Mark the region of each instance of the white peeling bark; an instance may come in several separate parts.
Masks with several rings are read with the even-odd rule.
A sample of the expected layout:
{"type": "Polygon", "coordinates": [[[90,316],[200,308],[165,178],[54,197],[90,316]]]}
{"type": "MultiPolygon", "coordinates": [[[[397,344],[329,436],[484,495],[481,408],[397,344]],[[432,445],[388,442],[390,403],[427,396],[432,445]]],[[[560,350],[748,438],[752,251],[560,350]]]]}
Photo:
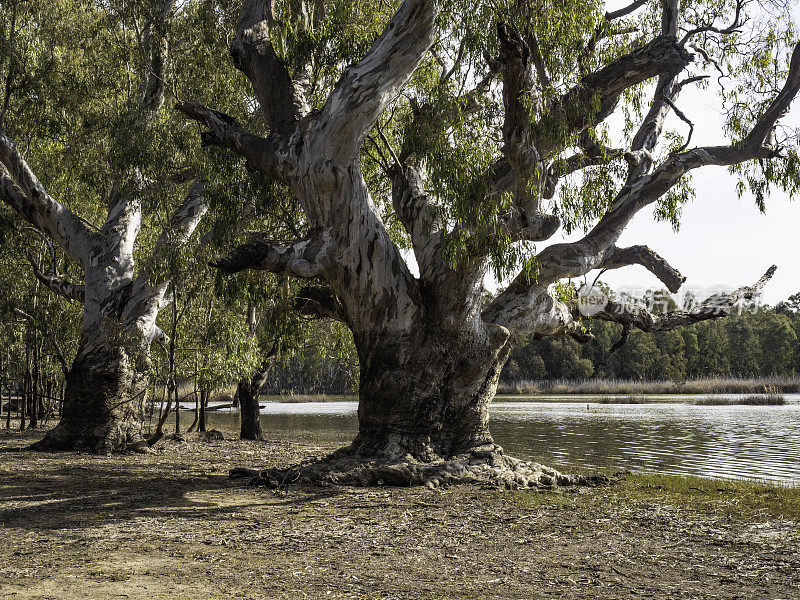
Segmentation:
{"type": "Polygon", "coordinates": [[[16,211],[34,226],[44,231],[80,265],[85,266],[91,250],[93,235],[84,222],[63,205],[50,196],[13,143],[1,129],[0,132],[0,181],[3,201],[16,211]]]}
{"type": "MultiPolygon", "coordinates": [[[[11,141],[0,131],[0,197],[38,230],[45,232],[63,247],[84,270],[84,285],[68,283],[56,273],[45,274],[34,268],[35,276],[50,289],[70,299],[82,302],[84,307],[80,348],[68,375],[63,421],[34,447],[44,450],[56,450],[77,447],[103,453],[141,445],[142,408],[147,387],[148,349],[153,340],[163,338],[163,332],[154,324],[159,310],[163,307],[168,281],[152,281],[152,275],[146,267],[135,279],[134,247],[141,225],[141,194],[145,188],[138,176],[124,191],[114,190],[107,220],[98,232],[91,231],[81,220],[48,194],[11,141]]],[[[153,251],[161,252],[186,243],[207,210],[202,178],[195,181],[185,201],[175,212],[153,251]]]]}
{"type": "Polygon", "coordinates": [[[355,160],[369,130],[391,101],[395,99],[406,82],[417,67],[422,57],[434,41],[435,20],[440,8],[437,0],[403,0],[398,10],[364,59],[347,69],[343,78],[339,81],[313,125],[311,153],[319,157],[331,157],[345,164],[355,160]]]}

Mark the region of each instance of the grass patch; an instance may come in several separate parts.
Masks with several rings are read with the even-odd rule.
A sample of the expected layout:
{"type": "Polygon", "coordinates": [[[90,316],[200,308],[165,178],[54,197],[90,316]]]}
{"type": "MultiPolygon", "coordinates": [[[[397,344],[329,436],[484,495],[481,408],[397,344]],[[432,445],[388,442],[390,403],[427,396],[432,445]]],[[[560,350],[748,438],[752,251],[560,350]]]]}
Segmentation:
{"type": "Polygon", "coordinates": [[[527,509],[549,506],[556,507],[571,506],[577,509],[595,510],[604,507],[614,513],[617,507],[645,504],[670,505],[680,509],[702,514],[723,516],[740,521],[749,521],[763,517],[800,521],[800,488],[775,484],[736,480],[726,480],[688,476],[678,476],[639,472],[633,472],[607,487],[569,489],[533,493],[525,491],[506,492],[507,497],[517,506],[527,509]]]}
{"type": "Polygon", "coordinates": [[[608,488],[605,493],[612,501],[622,503],[643,502],[667,503],[679,508],[704,513],[722,515],[750,521],[755,515],[794,520],[800,520],[800,488],[779,484],[739,480],[728,480],[690,476],[680,476],[641,472],[627,474],[624,479],[608,488]]]}
{"type": "Polygon", "coordinates": [[[646,473],[631,473],[625,480],[610,488],[608,492],[624,501],[637,500],[658,500],[668,502],[673,505],[703,512],[720,513],[747,518],[755,513],[793,520],[800,520],[800,487],[791,487],[783,485],[737,480],[725,480],[686,476],[675,476],[646,473]]]}

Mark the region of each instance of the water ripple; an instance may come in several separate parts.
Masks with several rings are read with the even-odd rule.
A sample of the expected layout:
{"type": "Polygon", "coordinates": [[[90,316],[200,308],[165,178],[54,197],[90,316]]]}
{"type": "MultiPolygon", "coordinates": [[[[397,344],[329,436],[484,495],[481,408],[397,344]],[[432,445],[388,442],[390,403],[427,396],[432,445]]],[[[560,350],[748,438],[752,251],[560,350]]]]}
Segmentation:
{"type": "MultiPolygon", "coordinates": [[[[513,455],[565,467],[577,465],[589,468],[608,467],[713,477],[764,480],[800,485],[800,396],[791,396],[784,406],[703,406],[676,402],[614,405],[588,401],[586,397],[562,402],[518,401],[498,401],[492,404],[491,430],[497,442],[513,455]]],[[[347,441],[357,430],[356,401],[310,403],[267,403],[262,410],[263,425],[267,431],[300,430],[310,438],[322,441],[347,441]]],[[[211,421],[237,420],[236,414],[212,413],[211,421]]]]}

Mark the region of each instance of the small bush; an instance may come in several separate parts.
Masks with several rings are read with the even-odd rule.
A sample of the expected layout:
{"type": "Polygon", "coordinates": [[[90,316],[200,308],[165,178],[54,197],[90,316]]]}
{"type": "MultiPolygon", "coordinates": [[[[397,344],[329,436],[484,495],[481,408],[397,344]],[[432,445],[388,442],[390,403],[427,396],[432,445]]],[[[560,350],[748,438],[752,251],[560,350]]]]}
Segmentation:
{"type": "Polygon", "coordinates": [[[618,397],[604,397],[596,399],[596,402],[602,404],[641,404],[652,403],[652,401],[645,397],[637,396],[622,396],[618,397]]]}

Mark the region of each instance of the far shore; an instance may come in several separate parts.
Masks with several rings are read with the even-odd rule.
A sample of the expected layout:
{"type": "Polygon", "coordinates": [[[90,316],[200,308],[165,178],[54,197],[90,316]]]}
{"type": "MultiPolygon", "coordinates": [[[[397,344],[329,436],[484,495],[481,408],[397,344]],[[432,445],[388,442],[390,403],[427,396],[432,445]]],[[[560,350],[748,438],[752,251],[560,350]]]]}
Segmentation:
{"type": "Polygon", "coordinates": [[[497,391],[498,395],[687,395],[714,394],[785,394],[800,393],[800,378],[775,376],[758,378],[716,377],[681,380],[626,380],[604,379],[560,380],[525,380],[512,383],[501,382],[497,391]]]}
{"type": "MultiPolygon", "coordinates": [[[[534,380],[514,382],[501,382],[497,390],[496,401],[508,400],[524,396],[532,396],[541,401],[566,401],[570,399],[551,398],[555,396],[581,396],[581,402],[594,397],[605,403],[613,403],[618,399],[622,403],[668,402],[679,400],[670,396],[692,396],[703,395],[710,396],[722,394],[760,395],[793,394],[800,393],[800,377],[783,377],[776,376],[760,378],[714,377],[683,380],[625,380],[603,379],[563,380],[534,380]]],[[[262,402],[300,403],[305,402],[333,402],[358,400],[357,394],[346,395],[324,394],[301,394],[286,393],[279,395],[265,394],[260,397],[262,402]]]]}

